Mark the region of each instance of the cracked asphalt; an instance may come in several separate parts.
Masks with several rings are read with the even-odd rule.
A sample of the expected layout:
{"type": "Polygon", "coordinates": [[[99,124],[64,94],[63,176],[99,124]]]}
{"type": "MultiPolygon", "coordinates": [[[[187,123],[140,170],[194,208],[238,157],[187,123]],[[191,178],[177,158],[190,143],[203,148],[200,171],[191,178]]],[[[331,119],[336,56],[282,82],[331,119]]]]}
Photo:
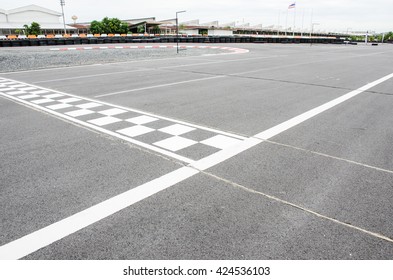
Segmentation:
{"type": "MultiPolygon", "coordinates": [[[[244,259],[275,259],[282,260],[313,259],[386,259],[393,260],[393,111],[393,78],[387,80],[269,139],[222,160],[212,166],[136,202],[47,245],[23,256],[24,259],[244,259]]],[[[159,56],[138,54],[135,59],[123,50],[65,52],[60,55],[81,57],[66,67],[34,70],[29,66],[2,66],[0,78],[134,110],[189,126],[198,126],[209,131],[190,136],[196,141],[204,140],[212,130],[235,135],[247,139],[392,73],[393,45],[314,45],[224,44],[231,47],[249,49],[249,53],[222,55],[216,52],[205,55],[199,51],[180,56],[167,52],[159,56]]],[[[46,227],[184,167],[189,164],[170,156],[93,129],[82,124],[90,120],[87,115],[77,123],[6,95],[4,91],[0,98],[0,248],[46,227]]],[[[188,153],[208,153],[199,146],[188,153]]],[[[47,49],[39,49],[44,55],[54,55],[47,49]]],[[[139,141],[153,141],[147,136],[139,141]]],[[[39,51],[21,49],[14,52],[39,51]]],[[[1,55],[9,51],[0,49],[1,55]]]]}

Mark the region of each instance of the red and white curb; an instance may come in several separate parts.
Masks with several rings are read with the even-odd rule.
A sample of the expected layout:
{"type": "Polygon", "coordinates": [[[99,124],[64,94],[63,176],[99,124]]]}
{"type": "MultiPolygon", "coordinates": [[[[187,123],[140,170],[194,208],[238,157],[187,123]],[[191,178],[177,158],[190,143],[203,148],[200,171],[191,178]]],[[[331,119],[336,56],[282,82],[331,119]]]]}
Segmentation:
{"type": "MultiPolygon", "coordinates": [[[[49,50],[54,51],[75,51],[94,50],[117,49],[157,49],[172,48],[176,48],[176,46],[174,45],[149,45],[145,46],[108,46],[80,47],[76,47],[56,48],[52,48],[49,50]]],[[[206,46],[180,45],[179,48],[182,49],[217,49],[230,51],[232,53],[246,53],[250,51],[246,49],[228,47],[216,46],[206,46]]]]}

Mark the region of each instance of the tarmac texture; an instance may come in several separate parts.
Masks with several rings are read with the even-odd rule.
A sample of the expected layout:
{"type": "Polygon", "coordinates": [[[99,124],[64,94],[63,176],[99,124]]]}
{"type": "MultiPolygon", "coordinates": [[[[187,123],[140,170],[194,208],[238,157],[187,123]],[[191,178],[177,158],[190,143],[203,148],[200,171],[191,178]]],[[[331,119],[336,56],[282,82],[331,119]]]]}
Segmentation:
{"type": "MultiPolygon", "coordinates": [[[[62,52],[61,59],[66,55],[96,57],[93,64],[21,71],[1,70],[0,78],[0,259],[393,259],[393,67],[393,46],[230,44],[224,46],[249,52],[204,51],[188,49],[178,56],[175,49],[167,49],[164,56],[123,60],[120,54],[139,50],[77,50],[62,52]],[[112,55],[117,59],[99,62],[100,57],[112,55]]],[[[56,51],[45,48],[49,56],[56,51]]]]}

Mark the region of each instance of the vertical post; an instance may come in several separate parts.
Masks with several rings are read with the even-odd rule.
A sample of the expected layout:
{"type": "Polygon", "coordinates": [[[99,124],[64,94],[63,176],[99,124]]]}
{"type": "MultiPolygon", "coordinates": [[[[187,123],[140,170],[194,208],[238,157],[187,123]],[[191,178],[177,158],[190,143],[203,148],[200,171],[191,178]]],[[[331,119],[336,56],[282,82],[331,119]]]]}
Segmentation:
{"type": "MultiPolygon", "coordinates": [[[[293,29],[293,36],[295,36],[295,32],[296,22],[296,5],[294,7],[294,14],[293,29]]],[[[296,4],[296,2],[294,3],[296,4]]]]}
{"type": "Polygon", "coordinates": [[[288,7],[286,14],[285,30],[285,36],[287,36],[287,28],[288,14],[289,9],[288,7]]]}
{"type": "Polygon", "coordinates": [[[179,13],[183,13],[186,12],[185,9],[184,11],[180,11],[176,12],[176,40],[177,46],[176,50],[177,48],[177,53],[179,53],[179,34],[178,19],[178,15],[179,13]]]}
{"type": "MultiPolygon", "coordinates": [[[[310,22],[311,26],[310,26],[312,29],[313,17],[313,9],[311,9],[311,21],[310,22]]],[[[312,32],[310,28],[310,39],[311,41],[312,32]]]]}
{"type": "Polygon", "coordinates": [[[64,34],[67,34],[65,22],[65,18],[64,11],[65,0],[60,0],[60,3],[62,10],[63,23],[64,29],[64,34]]]}
{"type": "Polygon", "coordinates": [[[280,22],[280,18],[281,12],[279,9],[278,17],[278,21],[277,32],[278,37],[279,36],[280,22]]]}
{"type": "Polygon", "coordinates": [[[177,55],[179,52],[179,41],[178,43],[179,39],[178,24],[178,17],[176,12],[176,37],[177,51],[177,55]]]}

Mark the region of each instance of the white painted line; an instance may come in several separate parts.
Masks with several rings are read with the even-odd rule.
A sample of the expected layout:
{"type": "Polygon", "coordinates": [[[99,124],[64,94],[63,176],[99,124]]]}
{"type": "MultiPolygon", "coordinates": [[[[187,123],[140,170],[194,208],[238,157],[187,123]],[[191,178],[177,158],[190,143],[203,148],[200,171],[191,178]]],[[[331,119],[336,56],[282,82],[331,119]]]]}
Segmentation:
{"type": "Polygon", "coordinates": [[[138,125],[145,124],[159,120],[160,119],[148,116],[142,115],[144,116],[140,116],[132,118],[126,119],[126,121],[131,123],[138,124],[138,125]]]}
{"type": "Polygon", "coordinates": [[[217,135],[215,136],[210,138],[202,141],[200,143],[214,147],[220,149],[224,149],[229,148],[229,147],[240,143],[242,141],[240,140],[229,137],[221,135],[217,135]]]}
{"type": "Polygon", "coordinates": [[[48,99],[44,98],[46,99],[42,99],[31,101],[31,102],[35,104],[43,104],[47,103],[54,102],[54,100],[48,99]]]}
{"type": "Polygon", "coordinates": [[[71,103],[83,100],[79,98],[77,98],[71,97],[73,98],[68,98],[57,100],[57,101],[65,103],[71,103]]]}
{"type": "Polygon", "coordinates": [[[139,88],[128,90],[121,91],[104,94],[99,95],[95,96],[96,98],[110,96],[126,93],[128,93],[138,91],[146,90],[164,87],[173,86],[188,83],[198,82],[200,81],[222,78],[226,76],[213,76],[215,77],[211,77],[196,79],[184,81],[171,83],[158,85],[154,86],[139,88]]]}
{"type": "Polygon", "coordinates": [[[92,102],[88,102],[90,103],[81,104],[76,106],[76,107],[84,109],[89,109],[99,107],[104,105],[98,103],[92,102]]]}
{"type": "Polygon", "coordinates": [[[36,91],[33,91],[29,93],[36,94],[42,94],[49,93],[49,91],[45,90],[40,90],[36,91]]]}
{"type": "Polygon", "coordinates": [[[65,114],[72,117],[77,117],[86,115],[91,114],[96,112],[89,110],[85,109],[81,109],[79,110],[72,111],[65,113],[65,114]]]}
{"type": "Polygon", "coordinates": [[[68,104],[67,104],[61,103],[63,104],[59,104],[47,106],[47,108],[52,109],[50,110],[55,110],[67,108],[72,107],[72,105],[68,104]]]}
{"type": "MultiPolygon", "coordinates": [[[[114,132],[98,126],[73,118],[80,116],[94,113],[94,111],[83,109],[66,113],[65,114],[50,110],[44,107],[37,105],[33,104],[33,102],[28,102],[5,94],[0,92],[0,96],[13,100],[26,105],[26,106],[35,108],[39,110],[47,112],[58,117],[80,125],[100,132],[128,142],[149,150],[162,154],[186,163],[194,163],[195,161],[186,157],[179,155],[146,143],[130,138],[119,133],[114,132]]],[[[53,102],[53,100],[44,99],[43,102],[53,102]]],[[[114,104],[109,106],[115,106],[114,104]]]]}
{"type": "Polygon", "coordinates": [[[239,143],[229,147],[229,148],[222,150],[216,153],[202,159],[188,166],[193,167],[199,170],[203,171],[220,163],[257,145],[263,142],[262,140],[253,138],[249,138],[239,143]]]}
{"type": "Polygon", "coordinates": [[[178,183],[187,179],[200,172],[188,167],[183,167],[149,182],[100,203],[85,210],[39,230],[7,244],[0,247],[0,260],[4,260],[19,259],[25,256],[51,244],[61,239],[86,227],[114,214],[119,211],[147,198],[178,183]]]}
{"type": "Polygon", "coordinates": [[[117,115],[128,112],[127,110],[120,109],[116,108],[112,108],[112,109],[105,110],[97,112],[100,114],[111,116],[117,115]]]}
{"type": "Polygon", "coordinates": [[[159,131],[170,134],[176,136],[177,136],[196,130],[196,129],[192,127],[186,126],[179,124],[175,124],[173,125],[159,129],[159,131]]]}
{"type": "Polygon", "coordinates": [[[54,79],[48,80],[43,80],[35,82],[35,84],[46,83],[50,82],[65,81],[70,80],[81,79],[97,77],[104,76],[117,75],[121,74],[137,72],[148,71],[152,71],[153,69],[144,68],[142,69],[131,70],[123,71],[113,72],[97,74],[88,75],[80,76],[75,76],[71,77],[54,79]]]}
{"type": "Polygon", "coordinates": [[[154,131],[154,129],[140,125],[137,125],[123,129],[115,131],[122,134],[123,134],[130,137],[134,137],[138,136],[154,131]]]}
{"type": "Polygon", "coordinates": [[[65,96],[62,94],[52,94],[43,96],[41,97],[50,98],[55,98],[65,96]]]}
{"type": "Polygon", "coordinates": [[[87,121],[90,123],[100,126],[102,126],[118,122],[122,121],[123,120],[114,117],[108,116],[107,117],[103,117],[87,121]]]}
{"type": "Polygon", "coordinates": [[[351,98],[393,77],[393,73],[373,82],[366,85],[356,90],[350,92],[333,100],[315,108],[304,113],[289,120],[271,128],[263,132],[257,134],[253,137],[265,140],[269,139],[276,135],[281,133],[286,130],[295,126],[317,115],[333,107],[338,105],[351,98]]]}
{"type": "Polygon", "coordinates": [[[176,136],[169,138],[153,143],[155,145],[171,151],[175,152],[198,143],[198,142],[185,138],[179,136],[176,136]]]}
{"type": "Polygon", "coordinates": [[[1,92],[10,91],[15,89],[13,88],[11,88],[7,87],[9,88],[0,89],[1,92]]]}
{"type": "MultiPolygon", "coordinates": [[[[113,104],[103,101],[99,101],[100,104],[106,105],[112,107],[118,108],[144,115],[152,117],[158,119],[165,120],[176,123],[182,124],[193,127],[203,130],[212,132],[224,135],[243,140],[248,138],[243,136],[228,132],[222,131],[216,129],[203,126],[182,121],[167,117],[161,116],[131,108],[123,106],[113,104]]],[[[55,90],[50,90],[52,92],[58,93],[66,96],[74,98],[81,99],[81,97],[75,95],[62,92],[55,90]]],[[[97,100],[91,99],[83,96],[83,100],[86,101],[97,102],[97,100]]],[[[194,161],[186,158],[180,157],[187,160],[184,161],[189,163],[194,161]]],[[[48,90],[49,89],[43,87],[37,86],[37,88],[44,90],[48,90]]],[[[30,84],[23,82],[13,81],[16,82],[30,86],[30,84]]],[[[11,80],[10,78],[6,80],[11,80]]],[[[55,101],[60,101],[59,99],[55,101]]],[[[154,148],[154,146],[150,146],[154,148]]],[[[41,96],[44,97],[46,96],[41,96]]]]}
{"type": "MultiPolygon", "coordinates": [[[[240,153],[263,142],[263,139],[267,139],[285,131],[296,125],[318,114],[311,113],[306,117],[299,118],[295,117],[293,122],[284,126],[279,125],[271,129],[266,130],[258,134],[239,143],[196,162],[190,163],[188,167],[183,167],[166,175],[119,195],[89,208],[70,217],[4,245],[0,247],[0,259],[18,259],[49,245],[73,233],[103,219],[160,191],[183,181],[187,179],[240,153]],[[255,138],[261,136],[265,137],[262,139],[255,138]]],[[[337,105],[393,77],[393,73],[358,89],[345,95],[341,102],[334,102],[337,105]]],[[[4,97],[24,103],[30,106],[35,106],[30,103],[2,93],[0,93],[4,97]]],[[[84,124],[85,123],[77,120],[71,119],[71,121],[84,124]]],[[[319,114],[332,107],[329,105],[327,109],[323,110],[319,110],[319,114]]],[[[331,104],[332,101],[325,103],[326,104],[331,104]]],[[[110,132],[105,132],[109,134],[115,134],[110,132]]],[[[324,107],[322,105],[316,108],[324,107]]],[[[45,110],[40,108],[37,105],[38,109],[45,110]]]]}
{"type": "Polygon", "coordinates": [[[28,95],[18,96],[18,98],[23,99],[30,99],[40,97],[36,95],[32,95],[30,94],[28,95]]]}
{"type": "MultiPolygon", "coordinates": [[[[65,70],[71,70],[74,68],[102,66],[107,66],[121,64],[139,63],[155,61],[176,60],[198,60],[204,56],[202,54],[197,56],[181,57],[160,58],[154,59],[150,59],[131,61],[114,62],[110,63],[100,64],[93,64],[72,66],[40,69],[32,70],[26,70],[10,72],[1,72],[0,74],[3,75],[22,73],[37,72],[49,71],[58,70],[64,71],[65,70]]],[[[187,64],[171,66],[163,67],[157,69],[175,68],[180,67],[201,65],[208,64],[218,64],[238,61],[249,60],[267,59],[281,57],[286,57],[289,55],[275,55],[271,56],[265,56],[242,59],[225,60],[206,62],[194,64],[187,64]]],[[[151,71],[151,69],[148,69],[144,71],[151,71]]],[[[214,54],[209,56],[215,56],[214,54]]],[[[324,62],[323,60],[318,62],[324,62]]],[[[235,54],[237,53],[232,53],[235,54]]]]}
{"type": "Polygon", "coordinates": [[[33,87],[19,87],[18,90],[28,91],[33,90],[37,90],[37,88],[33,87]]]}

